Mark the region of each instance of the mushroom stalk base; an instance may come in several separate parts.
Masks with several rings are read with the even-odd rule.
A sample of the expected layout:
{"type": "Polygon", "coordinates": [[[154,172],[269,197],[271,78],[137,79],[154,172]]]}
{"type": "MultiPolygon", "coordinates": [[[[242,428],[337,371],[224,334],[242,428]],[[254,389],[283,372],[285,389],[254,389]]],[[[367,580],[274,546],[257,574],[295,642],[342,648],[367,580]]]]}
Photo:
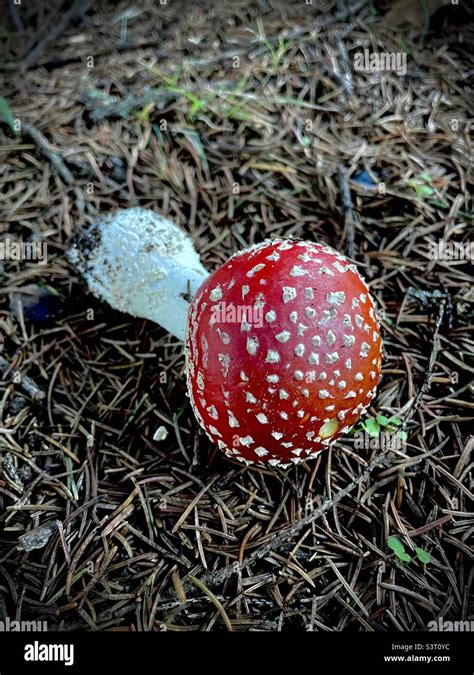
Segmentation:
{"type": "Polygon", "coordinates": [[[68,257],[85,279],[91,292],[117,310],[154,321],[180,340],[185,338],[187,318],[189,303],[209,274],[202,265],[189,235],[168,219],[150,210],[141,208],[130,208],[105,216],[82,230],[68,252],[68,257]]]}

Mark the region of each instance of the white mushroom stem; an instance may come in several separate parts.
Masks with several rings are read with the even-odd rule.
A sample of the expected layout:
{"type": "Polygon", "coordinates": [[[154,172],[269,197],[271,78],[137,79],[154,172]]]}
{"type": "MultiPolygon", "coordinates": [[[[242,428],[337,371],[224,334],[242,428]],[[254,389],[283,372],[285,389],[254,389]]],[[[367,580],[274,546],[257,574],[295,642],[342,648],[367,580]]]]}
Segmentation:
{"type": "Polygon", "coordinates": [[[189,303],[208,275],[200,260],[189,235],[168,219],[150,210],[142,208],[130,208],[103,217],[82,230],[68,252],[68,257],[85,279],[91,292],[117,310],[154,321],[180,340],[184,341],[189,303]]]}

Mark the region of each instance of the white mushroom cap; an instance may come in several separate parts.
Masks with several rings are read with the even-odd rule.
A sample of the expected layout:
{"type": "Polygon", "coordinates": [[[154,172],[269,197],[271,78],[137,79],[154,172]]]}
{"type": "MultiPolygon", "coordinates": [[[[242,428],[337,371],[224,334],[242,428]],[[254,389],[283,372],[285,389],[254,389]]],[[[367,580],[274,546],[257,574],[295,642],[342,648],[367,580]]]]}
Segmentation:
{"type": "Polygon", "coordinates": [[[92,293],[118,310],[156,322],[180,340],[184,340],[189,302],[208,275],[201,263],[190,236],[168,219],[150,210],[142,208],[130,208],[105,216],[83,229],[68,252],[68,257],[85,279],[92,293]]]}

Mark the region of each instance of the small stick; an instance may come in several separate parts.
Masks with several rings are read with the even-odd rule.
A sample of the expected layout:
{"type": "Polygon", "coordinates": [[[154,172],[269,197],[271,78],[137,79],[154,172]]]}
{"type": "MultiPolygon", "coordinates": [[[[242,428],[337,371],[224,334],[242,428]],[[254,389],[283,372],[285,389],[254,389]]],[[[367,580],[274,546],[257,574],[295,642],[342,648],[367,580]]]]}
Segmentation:
{"type": "Polygon", "coordinates": [[[46,396],[46,395],[35,383],[32,379],[25,375],[22,375],[19,370],[14,370],[9,362],[0,355],[0,373],[5,374],[10,373],[12,377],[11,378],[14,383],[19,385],[22,390],[35,401],[43,400],[46,396]]]}
{"type": "Polygon", "coordinates": [[[406,537],[412,537],[421,535],[425,534],[431,530],[444,524],[452,520],[452,515],[445,515],[434,521],[422,526],[419,528],[415,529],[405,532],[406,537]]]}
{"type": "Polygon", "coordinates": [[[347,238],[347,255],[353,260],[355,253],[354,212],[349,186],[347,172],[347,168],[342,165],[338,165],[339,177],[339,182],[342,199],[343,212],[345,219],[345,231],[347,238]]]}
{"type": "Polygon", "coordinates": [[[352,70],[346,46],[343,38],[340,32],[338,30],[336,37],[339,52],[341,59],[342,72],[340,75],[341,79],[344,83],[344,87],[350,96],[352,96],[354,91],[353,85],[352,74],[352,70]]]}
{"type": "Polygon", "coordinates": [[[331,499],[327,499],[322,505],[290,527],[285,530],[257,549],[246,559],[240,564],[235,563],[217,571],[208,573],[203,576],[202,580],[205,584],[210,585],[220,584],[234,574],[243,571],[254,562],[271,552],[276,551],[284,545],[291,537],[299,532],[306,527],[314,522],[330,510],[340,501],[349,494],[364,481],[381,461],[389,451],[388,446],[373,459],[361,473],[345,488],[341,490],[331,499]]]}
{"type": "Polygon", "coordinates": [[[49,44],[53,41],[58,39],[60,36],[67,28],[73,19],[80,17],[88,11],[90,4],[90,0],[75,0],[71,7],[64,13],[62,19],[52,25],[45,36],[28,54],[24,60],[25,65],[29,66],[35,63],[44,52],[49,44]]]}
{"type": "Polygon", "coordinates": [[[24,32],[24,26],[19,14],[17,5],[13,1],[10,4],[10,15],[13,23],[17,32],[21,33],[24,32]]]}
{"type": "Polygon", "coordinates": [[[74,182],[74,177],[64,163],[61,157],[56,152],[52,150],[47,139],[44,134],[28,122],[22,121],[21,124],[21,128],[26,134],[30,136],[41,149],[65,183],[72,185],[74,182]]]}
{"type": "Polygon", "coordinates": [[[156,104],[160,109],[163,108],[179,96],[179,94],[157,89],[151,89],[138,95],[128,94],[122,98],[116,97],[97,90],[91,90],[83,91],[80,95],[81,99],[84,104],[91,112],[91,118],[95,121],[100,121],[109,117],[114,117],[127,118],[136,111],[151,103],[156,104]]]}
{"type": "MultiPolygon", "coordinates": [[[[122,97],[117,97],[96,89],[85,89],[80,94],[80,99],[90,112],[91,117],[95,122],[111,117],[127,118],[133,113],[151,103],[155,104],[161,109],[183,94],[178,91],[171,91],[165,88],[148,88],[137,94],[129,93],[122,97]]],[[[233,83],[230,79],[218,79],[202,85],[192,83],[187,86],[187,91],[193,92],[198,91],[203,85],[205,90],[212,88],[217,94],[221,88],[223,93],[228,93],[225,87],[231,87],[233,83]]]]}
{"type": "Polygon", "coordinates": [[[438,314],[433,335],[433,343],[431,351],[425,379],[417,395],[411,405],[407,410],[403,421],[402,428],[405,429],[409,421],[415,413],[423,397],[430,389],[432,380],[434,367],[437,357],[439,349],[439,341],[438,337],[441,326],[443,320],[446,302],[446,298],[441,298],[438,307],[438,314]]]}

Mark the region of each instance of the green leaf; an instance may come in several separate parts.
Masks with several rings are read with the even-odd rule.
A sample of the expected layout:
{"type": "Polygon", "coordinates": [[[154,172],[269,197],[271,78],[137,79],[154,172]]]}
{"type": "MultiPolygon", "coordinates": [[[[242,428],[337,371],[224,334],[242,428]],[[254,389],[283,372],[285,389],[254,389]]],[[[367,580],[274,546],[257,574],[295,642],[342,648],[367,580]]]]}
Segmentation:
{"type": "Polygon", "coordinates": [[[431,562],[432,560],[431,556],[428,552],[421,548],[417,547],[416,547],[415,551],[418,558],[423,564],[427,564],[431,562]]]}
{"type": "Polygon", "coordinates": [[[51,294],[57,297],[60,297],[60,294],[58,290],[41,280],[41,281],[38,282],[38,286],[46,290],[51,294]]]}
{"type": "Polygon", "coordinates": [[[408,554],[404,552],[405,553],[397,554],[397,555],[400,560],[404,562],[409,562],[413,559],[408,554]]]}
{"type": "Polygon", "coordinates": [[[201,100],[194,100],[188,114],[190,118],[193,118],[195,115],[200,109],[205,107],[205,102],[201,100]]]}
{"type": "Polygon", "coordinates": [[[434,194],[434,190],[430,187],[426,185],[420,185],[415,188],[420,197],[430,196],[434,194]]]}
{"type": "Polygon", "coordinates": [[[396,536],[392,536],[387,540],[387,544],[389,548],[393,550],[395,554],[399,557],[405,553],[405,548],[402,542],[396,536]]]}
{"type": "Polygon", "coordinates": [[[363,425],[364,429],[369,435],[376,436],[378,435],[380,431],[380,427],[376,419],[374,418],[370,418],[364,422],[363,425]]]}
{"type": "Polygon", "coordinates": [[[421,198],[434,195],[434,190],[430,186],[425,183],[430,183],[430,178],[426,174],[422,174],[418,179],[412,178],[407,181],[407,185],[415,190],[417,195],[421,198]],[[424,179],[425,184],[422,183],[424,179]]]}
{"type": "Polygon", "coordinates": [[[15,119],[12,112],[10,107],[6,99],[0,96],[0,121],[4,121],[10,128],[15,135],[19,135],[15,128],[15,119]]]}
{"type": "Polygon", "coordinates": [[[406,440],[408,436],[407,432],[403,430],[399,432],[399,436],[401,440],[406,440]]]}
{"type": "Polygon", "coordinates": [[[223,114],[224,118],[226,116],[232,119],[240,120],[245,121],[252,119],[251,115],[242,109],[242,105],[238,105],[229,110],[227,114],[225,113],[223,114]]]}
{"type": "Polygon", "coordinates": [[[390,419],[389,417],[388,423],[391,425],[400,426],[402,423],[402,421],[395,417],[391,417],[390,419]]]}
{"type": "Polygon", "coordinates": [[[437,208],[448,209],[449,207],[449,205],[445,204],[442,202],[438,200],[436,200],[432,199],[434,200],[429,200],[429,202],[428,203],[432,205],[439,207],[437,208]]]}
{"type": "Polygon", "coordinates": [[[376,418],[377,422],[382,426],[387,426],[389,423],[389,418],[383,415],[377,415],[376,418]]]}
{"type": "Polygon", "coordinates": [[[395,38],[395,41],[403,50],[405,52],[409,55],[412,53],[410,47],[409,48],[407,41],[402,37],[404,36],[399,36],[395,38]]]}
{"type": "Polygon", "coordinates": [[[148,124],[150,123],[150,114],[156,105],[152,102],[144,106],[141,110],[137,111],[137,116],[143,123],[148,124]]]}

